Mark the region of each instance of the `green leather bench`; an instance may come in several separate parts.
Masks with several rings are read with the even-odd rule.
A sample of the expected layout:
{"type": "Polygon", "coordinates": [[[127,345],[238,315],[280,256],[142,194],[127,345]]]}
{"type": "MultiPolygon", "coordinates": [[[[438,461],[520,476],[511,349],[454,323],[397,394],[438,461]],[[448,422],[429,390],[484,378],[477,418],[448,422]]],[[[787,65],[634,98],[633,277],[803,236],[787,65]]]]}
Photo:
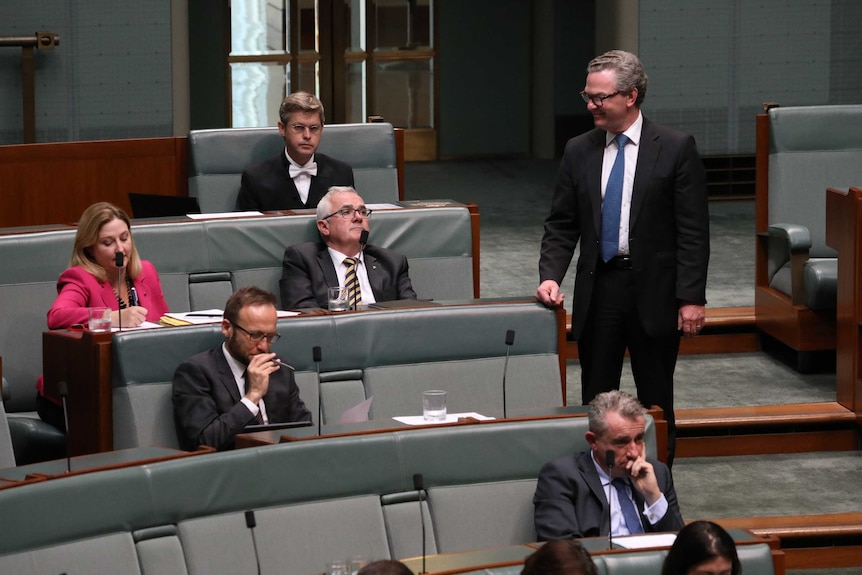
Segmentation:
{"type": "MultiPolygon", "coordinates": [[[[428,553],[449,553],[478,547],[518,545],[534,540],[531,500],[537,475],[544,462],[564,454],[585,449],[586,416],[542,420],[498,422],[306,441],[183,458],[139,466],[69,476],[0,490],[4,520],[0,525],[0,572],[26,575],[48,573],[150,573],[231,574],[256,572],[256,552],[263,573],[311,574],[321,572],[327,560],[358,555],[373,558],[402,558],[421,555],[420,501],[413,485],[413,474],[422,473],[427,496],[423,503],[428,553]],[[246,511],[254,511],[254,535],[246,525],[246,511]]],[[[651,418],[647,420],[647,452],[655,455],[656,440],[651,418]]]]}
{"type": "MultiPolygon", "coordinates": [[[[283,152],[285,144],[276,127],[259,128],[237,128],[194,130],[189,133],[189,189],[191,197],[197,197],[202,213],[234,211],[243,171],[250,166],[283,152]]],[[[355,124],[327,124],[320,139],[319,152],[348,163],[353,169],[356,189],[367,203],[395,203],[399,201],[396,142],[393,126],[388,123],[359,123],[355,124]]]]}
{"type": "MultiPolygon", "coordinates": [[[[152,261],[159,272],[169,309],[177,311],[222,308],[231,292],[240,287],[256,284],[278,295],[283,253],[286,245],[318,239],[313,215],[265,216],[216,220],[190,220],[175,222],[133,222],[135,241],[143,258],[152,261]]],[[[20,464],[37,457],[46,444],[54,447],[49,457],[61,457],[64,452],[63,435],[37,418],[34,385],[42,370],[42,333],[46,328],[46,314],[56,296],[56,280],[68,264],[76,230],[71,228],[0,235],[0,314],[5,328],[0,332],[0,354],[4,362],[4,375],[10,395],[6,407],[20,464]]],[[[414,288],[421,298],[462,299],[474,297],[472,231],[469,210],[464,206],[383,210],[374,214],[369,242],[403,252],[409,259],[414,288]]]]}
{"type": "MultiPolygon", "coordinates": [[[[556,313],[536,303],[516,303],[501,301],[476,305],[442,305],[438,307],[368,311],[341,315],[302,316],[280,319],[277,327],[282,337],[272,348],[282,359],[294,366],[301,395],[316,420],[318,405],[316,366],[312,360],[312,347],[322,347],[321,384],[323,423],[337,423],[343,410],[373,396],[370,417],[376,419],[421,414],[421,394],[424,389],[441,388],[448,391],[448,409],[452,412],[503,412],[502,385],[506,331],[513,330],[517,333],[510,351],[506,387],[508,409],[563,406],[556,313]]],[[[191,355],[219,345],[223,338],[218,323],[209,325],[124,332],[113,337],[113,428],[115,449],[143,446],[178,447],[172,414],[171,381],[176,367],[191,355]]]]}

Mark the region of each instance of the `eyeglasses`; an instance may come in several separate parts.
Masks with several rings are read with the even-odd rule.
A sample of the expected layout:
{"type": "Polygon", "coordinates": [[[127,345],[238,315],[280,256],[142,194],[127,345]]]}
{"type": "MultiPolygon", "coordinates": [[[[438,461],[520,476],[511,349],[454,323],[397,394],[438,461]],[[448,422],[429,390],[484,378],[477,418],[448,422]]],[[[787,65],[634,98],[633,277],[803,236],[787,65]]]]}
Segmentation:
{"type": "Polygon", "coordinates": [[[308,126],[301,124],[293,124],[288,126],[294,133],[299,134],[303,134],[307,130],[312,134],[317,134],[321,129],[321,125],[308,125],[308,126]]]}
{"type": "Polygon", "coordinates": [[[265,338],[268,343],[272,344],[278,341],[281,337],[279,333],[272,334],[268,334],[261,332],[251,332],[234,322],[231,322],[232,325],[246,334],[252,342],[256,344],[261,342],[265,338]]]}
{"type": "Polygon", "coordinates": [[[370,218],[373,210],[362,207],[358,208],[344,207],[322,218],[325,220],[337,215],[344,219],[348,220],[353,218],[355,214],[363,218],[370,218]]]}
{"type": "Polygon", "coordinates": [[[611,98],[623,92],[619,91],[616,91],[608,95],[602,96],[597,96],[591,95],[585,92],[586,91],[581,91],[580,94],[583,99],[586,103],[592,102],[596,107],[602,107],[605,101],[606,100],[611,98]]]}

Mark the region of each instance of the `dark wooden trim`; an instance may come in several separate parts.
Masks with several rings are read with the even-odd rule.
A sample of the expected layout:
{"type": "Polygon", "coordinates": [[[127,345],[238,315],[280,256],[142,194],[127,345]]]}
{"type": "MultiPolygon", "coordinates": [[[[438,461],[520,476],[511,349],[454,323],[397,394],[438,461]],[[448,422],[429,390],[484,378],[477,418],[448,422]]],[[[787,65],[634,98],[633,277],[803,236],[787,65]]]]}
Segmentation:
{"type": "Polygon", "coordinates": [[[394,128],[394,132],[396,147],[396,163],[398,183],[398,197],[399,201],[403,201],[405,198],[405,174],[404,132],[404,128],[394,128]]]}
{"type": "Polygon", "coordinates": [[[776,454],[841,451],[851,451],[859,449],[859,433],[855,430],[797,432],[705,437],[684,437],[677,435],[675,458],[776,454]]]}
{"type": "Polygon", "coordinates": [[[473,271],[473,289],[475,298],[480,298],[480,273],[481,269],[480,262],[480,217],[478,205],[472,202],[466,204],[470,214],[471,221],[472,239],[473,271]]]}

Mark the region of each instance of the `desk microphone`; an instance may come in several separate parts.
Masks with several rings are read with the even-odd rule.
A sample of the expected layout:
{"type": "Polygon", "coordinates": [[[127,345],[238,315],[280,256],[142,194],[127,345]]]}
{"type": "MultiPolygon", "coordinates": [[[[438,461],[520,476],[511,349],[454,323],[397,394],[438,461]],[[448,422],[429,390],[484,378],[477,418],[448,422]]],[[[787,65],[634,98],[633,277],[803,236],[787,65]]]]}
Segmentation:
{"type": "Polygon", "coordinates": [[[422,503],[423,501],[424,481],[422,473],[417,473],[413,475],[414,489],[417,491],[419,503],[422,539],[422,569],[419,575],[426,574],[426,534],[424,520],[424,511],[422,503]]]}
{"type": "MultiPolygon", "coordinates": [[[[118,270],[117,273],[117,293],[120,301],[122,300],[122,296],[120,294],[121,282],[122,270],[124,263],[124,252],[116,252],[115,257],[115,264],[118,270]]],[[[122,308],[118,306],[118,331],[122,331],[122,323],[121,316],[122,308]]]]}
{"type": "Polygon", "coordinates": [[[607,498],[608,500],[608,510],[609,530],[608,535],[609,549],[613,549],[612,544],[611,503],[611,491],[612,487],[611,482],[613,479],[612,474],[612,470],[615,464],[615,452],[612,450],[606,450],[606,465],[609,478],[607,498]]]}
{"type": "Polygon", "coordinates": [[[515,338],[515,330],[507,330],[505,339],[506,351],[502,381],[503,401],[503,418],[507,419],[507,407],[506,384],[506,379],[508,364],[510,350],[515,338]]]}
{"type": "Polygon", "coordinates": [[[360,247],[360,251],[365,249],[364,248],[366,247],[368,240],[369,235],[369,231],[367,230],[362,230],[359,241],[360,247]]]}
{"type": "Polygon", "coordinates": [[[258,548],[256,543],[255,530],[256,524],[255,513],[252,509],[245,512],[245,520],[247,528],[250,530],[253,543],[257,570],[258,575],[260,575],[261,571],[258,548]]]}
{"type": "Polygon", "coordinates": [[[313,353],[313,361],[316,365],[317,379],[318,405],[318,436],[322,435],[322,397],[321,392],[320,369],[320,365],[322,358],[322,351],[320,346],[314,346],[312,351],[313,353]]]}
{"type": "Polygon", "coordinates": [[[70,435],[70,431],[68,417],[67,401],[68,391],[68,387],[67,382],[64,380],[58,382],[58,391],[61,398],[66,432],[67,473],[70,473],[71,469],[71,463],[70,435]]]}

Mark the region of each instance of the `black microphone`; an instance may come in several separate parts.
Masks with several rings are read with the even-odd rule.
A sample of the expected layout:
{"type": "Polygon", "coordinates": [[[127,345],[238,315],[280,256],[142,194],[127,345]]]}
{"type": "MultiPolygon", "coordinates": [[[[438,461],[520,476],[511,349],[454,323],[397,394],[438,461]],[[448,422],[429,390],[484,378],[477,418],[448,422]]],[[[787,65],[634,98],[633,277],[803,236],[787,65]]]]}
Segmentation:
{"type": "Polygon", "coordinates": [[[508,364],[510,349],[514,342],[515,332],[514,330],[507,330],[505,339],[506,351],[502,381],[503,401],[503,418],[507,419],[507,407],[506,384],[506,379],[508,364]]]}
{"type": "Polygon", "coordinates": [[[258,548],[257,547],[255,533],[254,529],[256,526],[255,512],[253,510],[249,510],[245,512],[245,520],[247,528],[250,530],[252,538],[258,575],[260,575],[261,571],[258,548]]]}
{"type": "Polygon", "coordinates": [[[612,450],[606,450],[606,463],[609,479],[607,498],[608,500],[608,508],[609,530],[608,537],[609,549],[612,549],[612,535],[611,512],[611,492],[612,486],[610,482],[613,480],[612,474],[612,470],[615,464],[615,452],[612,450]]]}
{"type": "Polygon", "coordinates": [[[360,246],[361,250],[365,248],[367,244],[369,235],[369,231],[367,230],[362,230],[359,241],[360,246]]]}
{"type": "Polygon", "coordinates": [[[313,362],[316,364],[317,378],[318,406],[318,436],[322,435],[322,398],[321,393],[320,370],[320,364],[322,360],[322,351],[320,346],[314,346],[312,351],[313,353],[313,362]]]}
{"type": "MultiPolygon", "coordinates": [[[[115,257],[115,264],[118,270],[117,275],[117,293],[120,294],[122,269],[124,264],[124,252],[116,252],[115,257]]],[[[118,307],[118,331],[122,331],[122,326],[121,313],[122,309],[118,307]]],[[[121,300],[123,296],[120,295],[119,298],[121,300]]]]}
{"type": "Polygon", "coordinates": [[[413,482],[414,488],[417,492],[419,500],[422,541],[422,569],[419,575],[426,574],[426,533],[424,521],[424,511],[422,503],[423,501],[424,481],[422,473],[417,473],[413,475],[413,482]]]}
{"type": "Polygon", "coordinates": [[[71,453],[69,437],[70,439],[70,431],[68,419],[67,399],[68,393],[68,387],[67,382],[64,380],[58,382],[58,392],[61,398],[63,411],[66,435],[67,474],[71,471],[71,453]]]}

